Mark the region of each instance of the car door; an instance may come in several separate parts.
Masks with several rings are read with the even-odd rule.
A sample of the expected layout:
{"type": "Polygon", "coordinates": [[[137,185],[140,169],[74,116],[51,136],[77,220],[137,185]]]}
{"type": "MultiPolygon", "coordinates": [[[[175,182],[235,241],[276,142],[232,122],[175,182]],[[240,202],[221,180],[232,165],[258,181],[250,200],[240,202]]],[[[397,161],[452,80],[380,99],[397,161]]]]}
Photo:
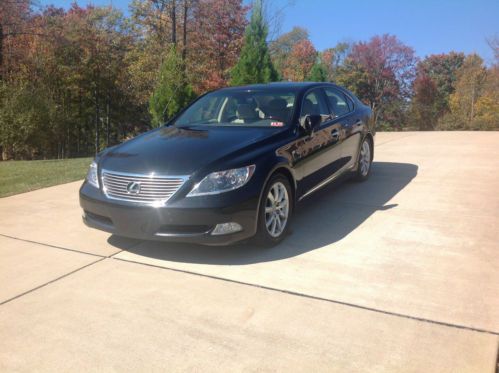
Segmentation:
{"type": "Polygon", "coordinates": [[[348,97],[345,93],[340,90],[333,87],[326,87],[324,91],[332,114],[341,125],[343,141],[341,147],[341,167],[345,168],[349,168],[354,165],[360,144],[362,129],[361,120],[355,116],[355,110],[353,100],[348,97]]]}
{"type": "Polygon", "coordinates": [[[304,134],[300,148],[304,152],[305,170],[306,177],[303,179],[302,188],[304,195],[323,181],[336,173],[341,167],[341,146],[343,139],[341,128],[341,122],[332,117],[324,92],[322,88],[315,88],[305,94],[302,104],[300,118],[302,118],[307,115],[321,115],[323,120],[319,128],[311,135],[304,134]]]}

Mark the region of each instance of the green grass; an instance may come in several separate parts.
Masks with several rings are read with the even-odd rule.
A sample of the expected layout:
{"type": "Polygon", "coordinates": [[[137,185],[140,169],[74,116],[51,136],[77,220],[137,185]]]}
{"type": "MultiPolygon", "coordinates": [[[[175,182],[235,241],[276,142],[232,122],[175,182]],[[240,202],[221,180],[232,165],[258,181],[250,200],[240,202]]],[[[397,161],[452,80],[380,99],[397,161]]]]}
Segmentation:
{"type": "Polygon", "coordinates": [[[55,185],[83,179],[93,158],[74,158],[76,159],[52,160],[30,161],[0,161],[0,197],[4,197],[55,185]]]}

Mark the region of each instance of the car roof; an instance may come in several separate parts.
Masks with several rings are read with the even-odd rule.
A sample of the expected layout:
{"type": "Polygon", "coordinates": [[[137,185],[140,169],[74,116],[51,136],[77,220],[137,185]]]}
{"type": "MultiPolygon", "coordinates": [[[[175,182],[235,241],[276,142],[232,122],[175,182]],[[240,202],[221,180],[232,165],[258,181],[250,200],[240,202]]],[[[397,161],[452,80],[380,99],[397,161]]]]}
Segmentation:
{"type": "Polygon", "coordinates": [[[331,86],[336,86],[331,83],[305,82],[271,82],[273,83],[259,84],[254,84],[242,86],[230,87],[223,88],[217,91],[225,91],[262,90],[270,90],[268,91],[287,89],[292,90],[297,92],[307,90],[310,88],[324,86],[326,85],[331,86]]]}

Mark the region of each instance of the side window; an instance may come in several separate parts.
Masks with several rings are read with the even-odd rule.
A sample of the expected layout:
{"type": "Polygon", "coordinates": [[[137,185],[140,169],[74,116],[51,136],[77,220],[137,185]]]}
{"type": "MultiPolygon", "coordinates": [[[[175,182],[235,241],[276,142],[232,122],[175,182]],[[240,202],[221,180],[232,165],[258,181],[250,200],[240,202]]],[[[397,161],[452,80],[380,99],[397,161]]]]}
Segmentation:
{"type": "Polygon", "coordinates": [[[320,115],[325,118],[329,116],[329,110],[325,101],[323,95],[319,89],[317,89],[310,92],[304,97],[302,106],[301,111],[301,117],[308,115],[320,115]]]}
{"type": "Polygon", "coordinates": [[[330,88],[325,88],[324,92],[325,91],[329,106],[335,118],[349,113],[352,109],[346,97],[340,92],[330,88]]]}

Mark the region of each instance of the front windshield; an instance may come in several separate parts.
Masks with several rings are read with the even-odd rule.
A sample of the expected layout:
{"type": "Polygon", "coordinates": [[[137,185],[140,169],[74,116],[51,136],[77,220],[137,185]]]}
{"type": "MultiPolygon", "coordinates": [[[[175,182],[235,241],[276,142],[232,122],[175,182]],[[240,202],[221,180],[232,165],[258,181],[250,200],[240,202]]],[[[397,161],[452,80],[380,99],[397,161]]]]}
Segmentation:
{"type": "Polygon", "coordinates": [[[176,126],[183,127],[197,125],[222,126],[237,126],[282,127],[290,123],[293,115],[295,103],[295,92],[284,90],[280,91],[274,90],[244,90],[239,91],[229,90],[212,92],[201,98],[186,110],[175,122],[176,126]]]}

